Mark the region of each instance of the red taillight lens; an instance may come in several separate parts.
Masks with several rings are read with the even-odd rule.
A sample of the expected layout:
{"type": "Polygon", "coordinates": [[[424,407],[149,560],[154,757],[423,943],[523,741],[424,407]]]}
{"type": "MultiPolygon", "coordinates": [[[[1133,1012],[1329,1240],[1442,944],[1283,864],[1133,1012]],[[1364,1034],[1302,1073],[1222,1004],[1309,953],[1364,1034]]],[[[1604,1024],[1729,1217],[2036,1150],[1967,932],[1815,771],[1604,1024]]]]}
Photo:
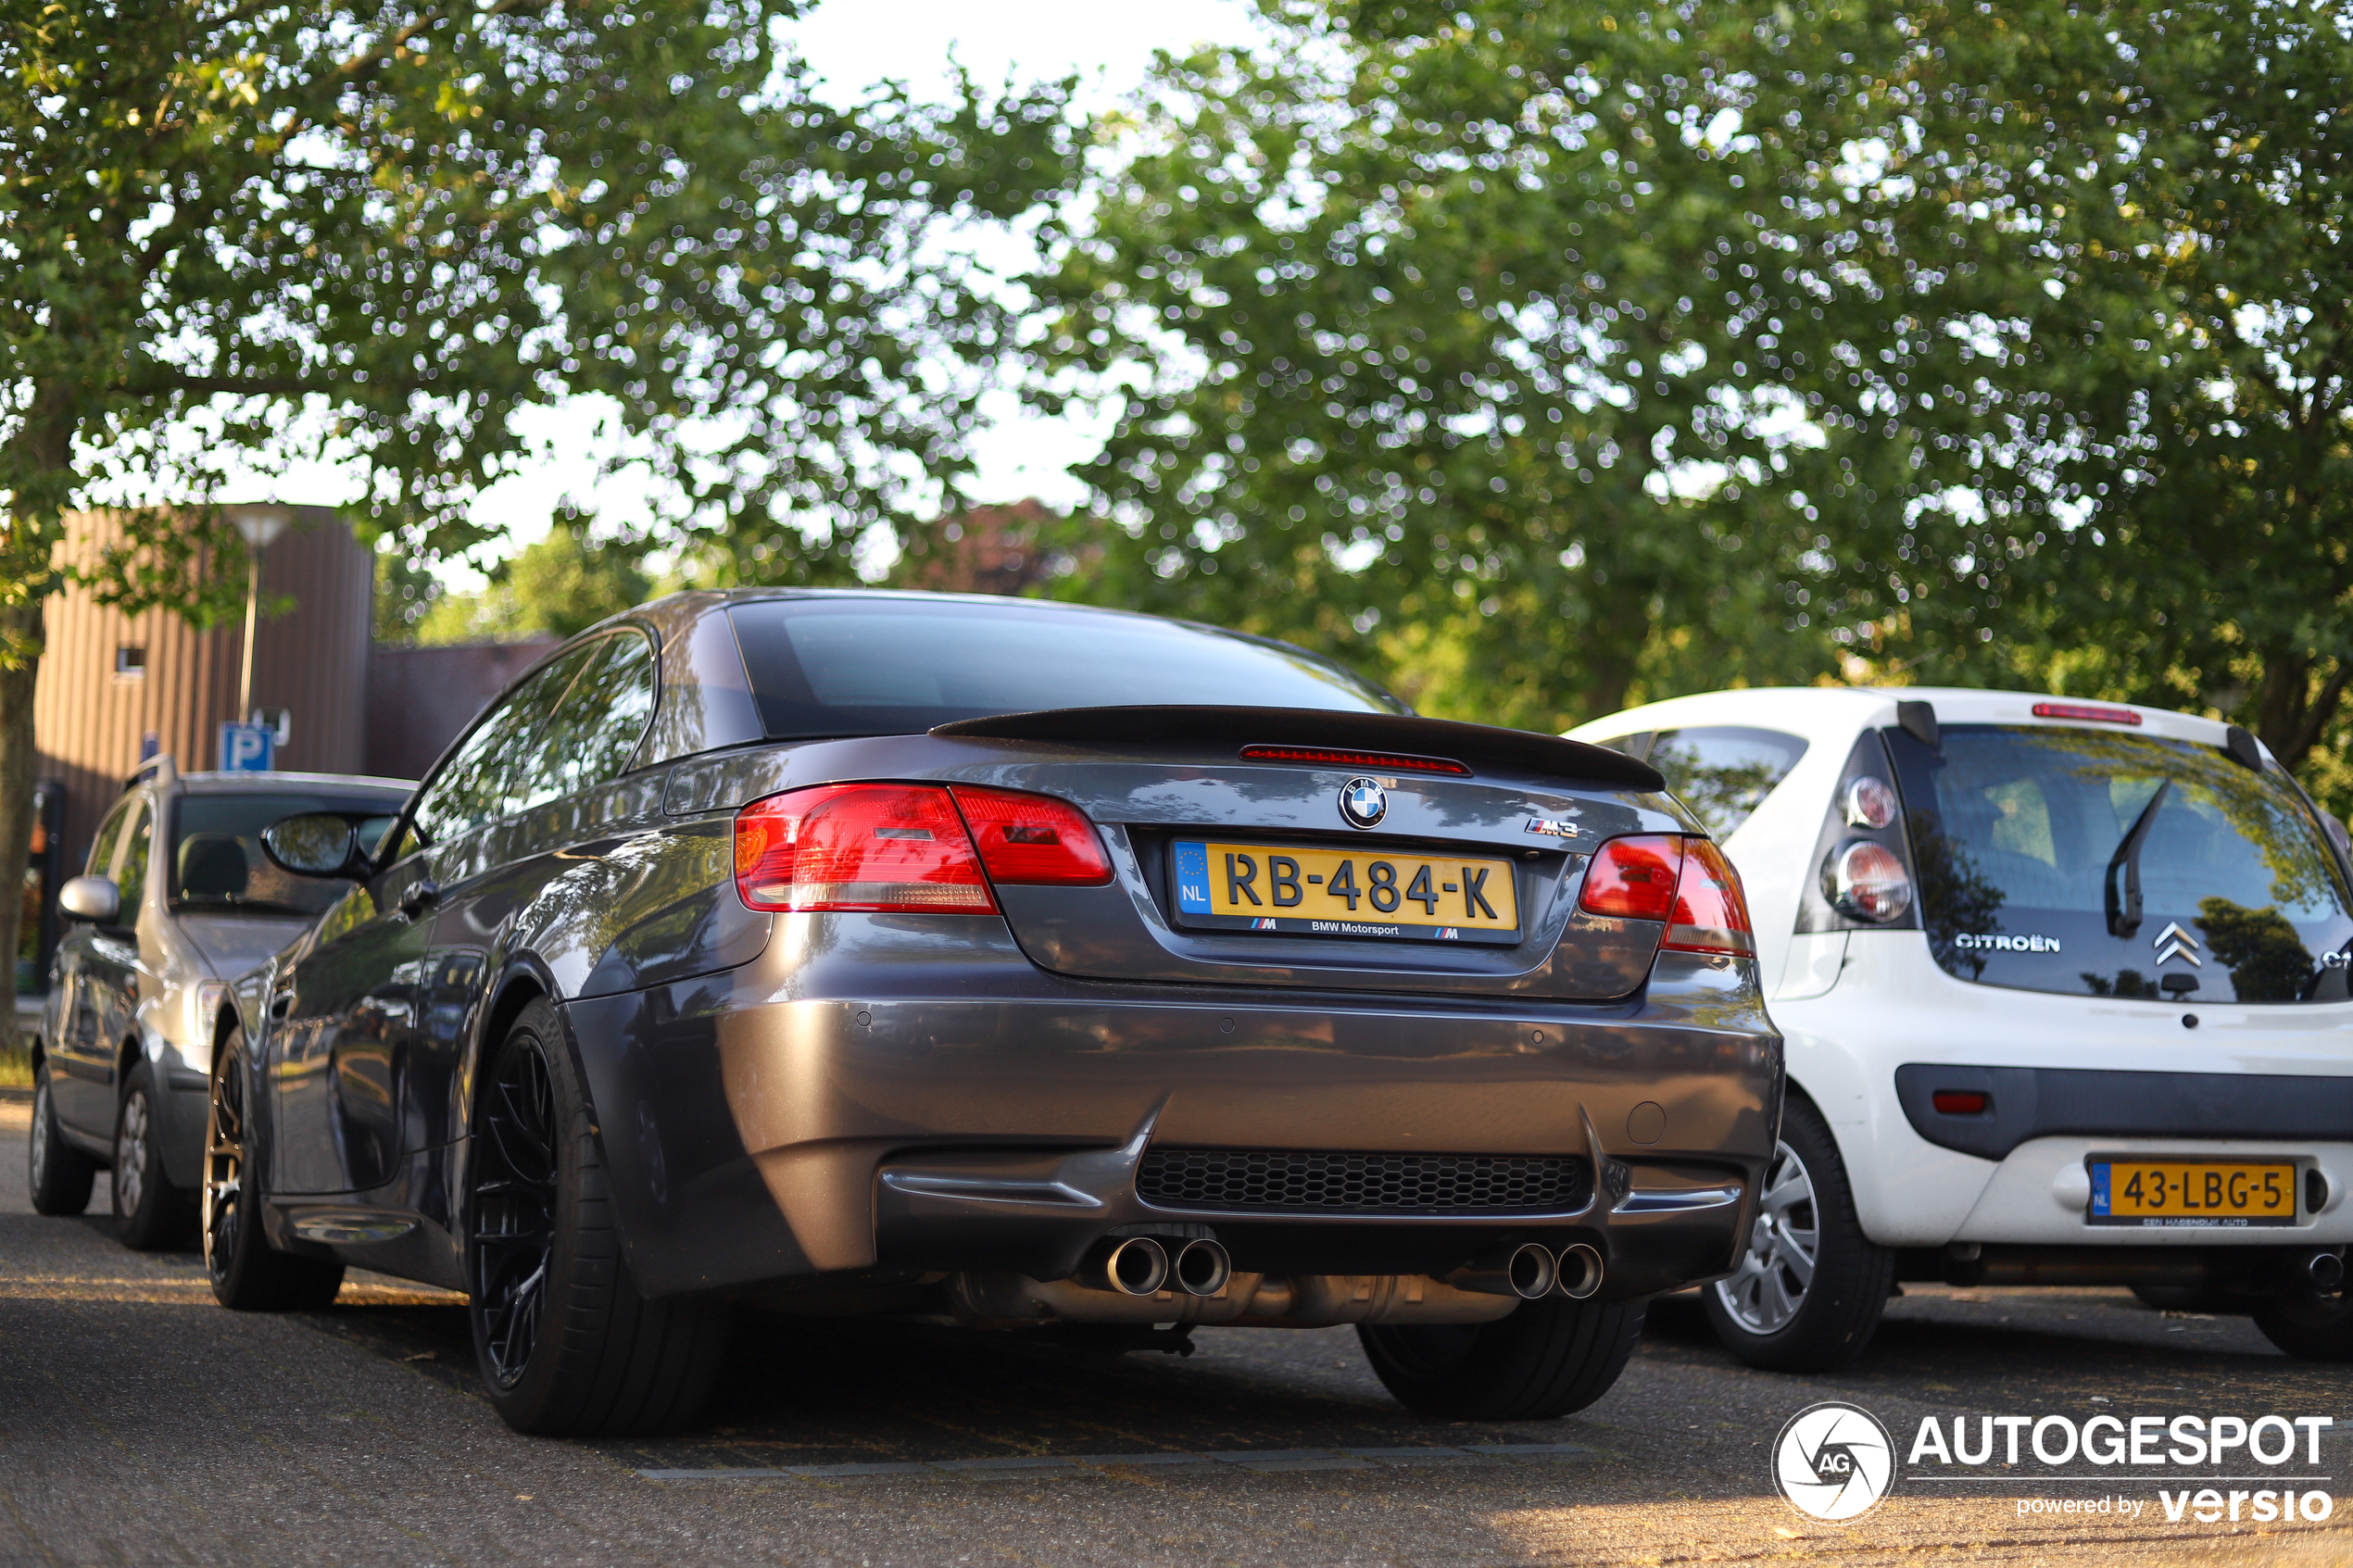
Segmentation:
{"type": "Polygon", "coordinates": [[[1834,852],[1829,864],[1826,889],[1831,902],[1844,912],[1875,922],[1885,922],[1901,918],[1912,906],[1913,889],[1901,859],[1889,848],[1876,842],[1854,842],[1834,852]]]}
{"type": "Polygon", "coordinates": [[[989,878],[1000,884],[1058,885],[1101,885],[1112,881],[1112,868],[1092,823],[1075,806],[1049,797],[958,784],[951,791],[972,832],[989,878]]]}
{"type": "Polygon", "coordinates": [[[1934,1091],[1931,1097],[1933,1108],[1938,1113],[1955,1115],[1978,1115],[1986,1112],[1990,1098],[1982,1092],[1955,1091],[1934,1091]]]}
{"type": "Polygon", "coordinates": [[[769,797],[741,809],[736,819],[736,879],[741,898],[751,909],[779,911],[826,910],[987,913],[996,909],[979,859],[947,789],[936,785],[854,784],[815,786],[769,797]]]}
{"type": "Polygon", "coordinates": [[[1579,902],[1582,909],[1594,914],[1665,922],[1673,913],[1685,841],[1672,834],[1617,838],[1601,845],[1589,867],[1579,902]]]}
{"type": "Polygon", "coordinates": [[[1687,839],[1671,920],[1661,947],[1677,950],[1749,955],[1755,951],[1751,923],[1738,875],[1717,845],[1706,839],[1687,839]]]}

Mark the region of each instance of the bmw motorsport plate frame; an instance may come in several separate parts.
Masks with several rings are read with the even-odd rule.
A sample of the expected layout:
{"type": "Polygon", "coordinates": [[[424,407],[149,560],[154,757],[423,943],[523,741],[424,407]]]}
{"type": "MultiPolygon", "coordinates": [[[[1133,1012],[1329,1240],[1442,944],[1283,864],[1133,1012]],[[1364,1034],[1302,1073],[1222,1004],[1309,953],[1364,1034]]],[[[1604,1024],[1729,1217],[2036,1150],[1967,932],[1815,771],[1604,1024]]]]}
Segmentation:
{"type": "Polygon", "coordinates": [[[2092,1187],[2085,1218],[2090,1224],[2151,1228],[2228,1228],[2293,1226],[2297,1221],[2298,1166],[2293,1160],[2093,1155],[2086,1161],[2092,1187]]]}
{"type": "Polygon", "coordinates": [[[1301,935],[1516,945],[1522,939],[1512,861],[1501,857],[1364,847],[1180,839],[1170,844],[1172,891],[1179,927],[1301,935]]]}

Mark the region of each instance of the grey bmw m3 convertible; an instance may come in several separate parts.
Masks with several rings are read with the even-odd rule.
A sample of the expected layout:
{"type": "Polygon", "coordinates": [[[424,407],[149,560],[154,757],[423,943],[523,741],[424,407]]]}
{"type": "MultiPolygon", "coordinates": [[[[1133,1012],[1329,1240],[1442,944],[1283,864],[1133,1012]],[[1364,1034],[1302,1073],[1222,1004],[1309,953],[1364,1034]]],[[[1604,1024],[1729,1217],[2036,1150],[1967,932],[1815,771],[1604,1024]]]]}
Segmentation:
{"type": "Polygon", "coordinates": [[[1164,1348],[1198,1325],[1356,1326],[1376,1372],[1409,1408],[1460,1418],[1550,1417],[1592,1402],[1619,1375],[1651,1295],[1727,1272],[1739,1255],[1780,1110],[1780,1044],[1763,1010],[1746,912],[1730,868],[1646,763],[1555,737],[1417,718],[1384,692],[1302,649],[1187,623],[1038,602],[855,591],[681,594],[628,613],[568,643],[491,706],[429,775],[372,856],[339,814],[290,817],[263,834],[280,866],[350,884],[305,936],[239,983],[218,1022],[205,1185],[206,1258],[219,1299],[240,1309],[321,1304],[352,1264],[465,1291],[489,1396],[517,1429],[553,1434],[642,1433],[690,1421],[713,1382],[732,1313],[894,1315],[1164,1348]]]}

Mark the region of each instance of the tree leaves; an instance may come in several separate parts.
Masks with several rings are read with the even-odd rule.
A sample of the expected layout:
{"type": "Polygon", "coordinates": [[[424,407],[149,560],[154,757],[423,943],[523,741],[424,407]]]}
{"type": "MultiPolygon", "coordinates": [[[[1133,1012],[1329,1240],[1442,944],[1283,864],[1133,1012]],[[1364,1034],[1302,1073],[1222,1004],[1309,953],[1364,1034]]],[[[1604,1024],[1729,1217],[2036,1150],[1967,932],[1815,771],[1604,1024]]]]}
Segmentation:
{"type": "Polygon", "coordinates": [[[926,507],[938,482],[962,470],[978,377],[951,368],[991,361],[1012,336],[1002,304],[930,242],[938,224],[1010,216],[1066,178],[1060,90],[927,107],[886,91],[846,111],[827,106],[772,42],[793,0],[725,0],[715,6],[358,0],[296,12],[208,0],[7,0],[1,8],[0,235],[12,275],[0,298],[0,370],[15,394],[0,470],[19,555],[8,581],[31,583],[57,514],[111,463],[149,490],[203,496],[233,474],[337,454],[368,469],[371,514],[411,550],[447,554],[497,534],[497,521],[470,516],[477,495],[525,457],[517,408],[598,394],[618,411],[625,458],[649,471],[670,529],[812,524],[844,549],[864,525],[926,507]]]}

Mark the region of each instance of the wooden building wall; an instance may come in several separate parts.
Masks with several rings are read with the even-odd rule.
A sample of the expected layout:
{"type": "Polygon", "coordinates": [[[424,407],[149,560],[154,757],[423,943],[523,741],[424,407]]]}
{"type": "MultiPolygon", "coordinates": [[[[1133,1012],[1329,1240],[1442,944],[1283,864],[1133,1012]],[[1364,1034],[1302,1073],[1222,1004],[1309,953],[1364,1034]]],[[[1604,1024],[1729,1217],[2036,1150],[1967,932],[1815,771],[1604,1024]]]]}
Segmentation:
{"type": "MultiPolygon", "coordinates": [[[[77,871],[99,821],[140,758],[143,737],[152,732],[183,773],[217,768],[218,724],[236,716],[243,622],[199,633],[168,609],[130,616],[97,605],[85,590],[70,587],[49,600],[34,709],[41,778],[60,780],[68,786],[63,838],[69,868],[77,871]],[[125,646],[145,648],[145,672],[134,678],[116,673],[117,649],[125,646]]],[[[282,771],[359,772],[366,757],[366,699],[371,627],[372,558],[332,509],[296,507],[296,521],[264,552],[263,600],[283,596],[294,601],[288,613],[261,621],[256,638],[253,700],[257,708],[291,709],[291,735],[275,760],[282,771]]],[[[68,549],[89,549],[111,525],[104,513],[72,519],[68,549]]]]}

